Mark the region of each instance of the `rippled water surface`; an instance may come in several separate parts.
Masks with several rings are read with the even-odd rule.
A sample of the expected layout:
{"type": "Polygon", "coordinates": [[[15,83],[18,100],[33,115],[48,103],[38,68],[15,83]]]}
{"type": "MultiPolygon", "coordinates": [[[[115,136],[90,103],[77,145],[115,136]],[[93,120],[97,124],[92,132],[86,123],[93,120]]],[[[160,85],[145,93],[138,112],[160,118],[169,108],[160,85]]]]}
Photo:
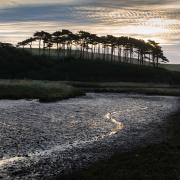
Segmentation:
{"type": "Polygon", "coordinates": [[[100,158],[103,158],[109,155],[115,150],[125,150],[135,147],[140,144],[153,143],[161,140],[160,135],[164,130],[164,122],[167,116],[178,108],[178,98],[173,97],[148,96],[105,93],[98,94],[94,93],[89,93],[84,97],[61,101],[59,102],[46,104],[35,101],[17,100],[19,101],[3,100],[0,101],[0,178],[9,179],[41,179],[62,173],[67,170],[71,170],[75,168],[80,168],[100,158]]]}

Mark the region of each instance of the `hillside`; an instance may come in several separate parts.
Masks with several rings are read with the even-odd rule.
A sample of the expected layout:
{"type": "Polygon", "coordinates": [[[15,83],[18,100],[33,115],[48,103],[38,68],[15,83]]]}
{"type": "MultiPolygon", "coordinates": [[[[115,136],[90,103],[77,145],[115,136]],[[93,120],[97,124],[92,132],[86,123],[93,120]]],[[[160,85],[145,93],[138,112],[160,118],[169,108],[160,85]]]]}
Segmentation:
{"type": "Polygon", "coordinates": [[[153,68],[148,66],[132,64],[112,62],[99,60],[83,60],[75,59],[72,57],[60,59],[54,58],[53,59],[47,56],[39,56],[31,55],[29,52],[23,51],[20,49],[11,48],[9,49],[1,49],[0,58],[0,79],[23,79],[48,80],[74,81],[86,81],[99,82],[104,81],[109,82],[113,81],[115,82],[119,81],[126,82],[148,82],[159,83],[180,84],[180,73],[176,72],[172,72],[161,68],[153,68]]]}
{"type": "Polygon", "coordinates": [[[180,64],[161,64],[161,67],[171,71],[175,71],[180,72],[180,64]]]}

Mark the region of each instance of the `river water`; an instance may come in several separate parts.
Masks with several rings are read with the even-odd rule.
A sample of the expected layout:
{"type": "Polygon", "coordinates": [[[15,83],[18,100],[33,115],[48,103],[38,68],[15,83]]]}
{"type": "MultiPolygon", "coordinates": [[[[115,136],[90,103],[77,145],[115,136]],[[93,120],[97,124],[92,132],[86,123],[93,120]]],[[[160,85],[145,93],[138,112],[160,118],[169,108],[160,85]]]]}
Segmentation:
{"type": "Polygon", "coordinates": [[[157,143],[165,138],[165,120],[170,114],[176,111],[179,105],[179,101],[177,97],[153,96],[106,93],[88,93],[86,96],[52,103],[40,103],[36,100],[29,101],[25,100],[0,100],[0,179],[42,179],[66,172],[72,171],[76,169],[82,168],[99,159],[106,158],[116,151],[123,151],[130,150],[136,147],[152,143],[157,143]]]}

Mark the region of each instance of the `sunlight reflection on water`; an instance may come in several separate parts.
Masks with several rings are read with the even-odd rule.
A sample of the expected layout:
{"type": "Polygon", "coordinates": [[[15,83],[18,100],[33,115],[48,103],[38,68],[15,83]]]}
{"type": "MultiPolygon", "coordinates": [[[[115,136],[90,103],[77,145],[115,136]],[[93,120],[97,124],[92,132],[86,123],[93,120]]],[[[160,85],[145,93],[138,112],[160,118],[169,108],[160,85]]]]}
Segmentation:
{"type": "Polygon", "coordinates": [[[0,167],[1,167],[5,166],[9,164],[13,164],[13,163],[18,161],[22,161],[26,159],[25,157],[14,157],[10,158],[5,158],[1,160],[0,161],[0,167]]]}
{"type": "MultiPolygon", "coordinates": [[[[62,168],[66,168],[67,158],[74,163],[73,156],[68,153],[72,151],[76,156],[80,158],[82,154],[86,154],[86,149],[94,147],[95,143],[99,146],[92,151],[92,149],[88,152],[88,156],[97,157],[97,151],[104,152],[100,149],[106,145],[112,147],[115,143],[116,139],[120,147],[124,147],[124,143],[132,142],[136,142],[136,140],[144,138],[147,139],[152,132],[154,124],[161,124],[165,117],[176,110],[178,102],[178,98],[174,97],[146,96],[106,93],[102,93],[98,94],[94,93],[88,93],[87,96],[48,104],[34,101],[18,100],[20,101],[10,101],[0,100],[0,174],[4,173],[4,177],[10,174],[9,168],[15,171],[25,166],[26,168],[35,167],[35,165],[41,162],[48,164],[48,168],[51,168],[52,162],[46,163],[47,159],[54,162],[59,161],[64,164],[62,168]]],[[[50,175],[53,171],[52,169],[49,172],[50,175]]],[[[33,172],[39,171],[37,168],[33,172]]]]}

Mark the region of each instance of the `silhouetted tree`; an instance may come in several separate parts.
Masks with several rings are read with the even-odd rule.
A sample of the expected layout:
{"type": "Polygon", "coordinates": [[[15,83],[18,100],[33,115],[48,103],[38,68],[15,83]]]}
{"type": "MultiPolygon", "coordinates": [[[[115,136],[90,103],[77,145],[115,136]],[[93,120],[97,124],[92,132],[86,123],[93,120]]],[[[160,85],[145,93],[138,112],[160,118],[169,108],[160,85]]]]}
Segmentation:
{"type": "Polygon", "coordinates": [[[43,31],[38,32],[34,33],[34,37],[23,41],[18,43],[17,46],[24,48],[28,44],[32,50],[32,44],[34,41],[38,41],[39,47],[39,54],[41,54],[41,45],[43,41],[43,54],[45,54],[45,49],[49,47],[49,53],[51,48],[55,45],[57,50],[57,56],[65,57],[66,56],[72,56],[72,51],[74,47],[75,54],[76,58],[78,52],[80,59],[90,59],[95,60],[93,59],[97,58],[105,60],[110,60],[111,62],[116,61],[120,62],[133,63],[136,61],[141,65],[147,64],[152,65],[157,68],[161,59],[161,62],[168,62],[168,59],[165,57],[161,47],[157,42],[150,40],[147,43],[143,40],[125,36],[117,37],[110,35],[100,37],[95,34],[90,33],[85,31],[80,31],[76,34],[74,34],[70,31],[66,29],[61,30],[63,31],[57,31],[51,34],[47,32],[43,31]]]}

